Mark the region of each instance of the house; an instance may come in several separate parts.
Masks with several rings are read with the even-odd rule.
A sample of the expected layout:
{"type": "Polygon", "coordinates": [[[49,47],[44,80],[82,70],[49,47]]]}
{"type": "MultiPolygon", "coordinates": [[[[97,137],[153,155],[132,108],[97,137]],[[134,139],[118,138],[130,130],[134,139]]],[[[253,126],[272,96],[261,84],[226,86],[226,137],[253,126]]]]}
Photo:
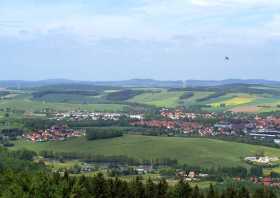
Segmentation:
{"type": "Polygon", "coordinates": [[[272,183],[272,178],[270,177],[267,177],[263,178],[262,182],[264,186],[270,186],[272,183]]]}
{"type": "Polygon", "coordinates": [[[232,124],[228,123],[218,123],[214,125],[215,128],[222,129],[232,129],[232,124]]]}
{"type": "Polygon", "coordinates": [[[194,179],[196,177],[196,173],[194,171],[190,171],[188,175],[189,178],[194,179]]]}
{"type": "Polygon", "coordinates": [[[144,169],[142,168],[137,168],[135,169],[138,175],[139,173],[141,175],[146,173],[144,169]]]}

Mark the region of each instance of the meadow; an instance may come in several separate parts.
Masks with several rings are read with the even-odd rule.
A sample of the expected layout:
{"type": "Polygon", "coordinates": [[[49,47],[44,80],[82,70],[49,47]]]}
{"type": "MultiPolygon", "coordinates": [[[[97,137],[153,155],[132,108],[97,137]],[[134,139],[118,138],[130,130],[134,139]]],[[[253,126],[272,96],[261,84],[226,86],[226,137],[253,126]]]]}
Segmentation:
{"type": "Polygon", "coordinates": [[[27,98],[17,98],[19,99],[1,100],[0,101],[0,109],[4,109],[8,108],[16,110],[31,112],[41,111],[45,109],[51,109],[59,111],[68,111],[79,110],[98,111],[113,111],[111,112],[118,111],[123,111],[126,106],[127,108],[127,105],[117,104],[82,104],[64,103],[37,101],[32,100],[27,98]]]}
{"type": "Polygon", "coordinates": [[[37,152],[45,150],[50,150],[58,152],[92,153],[91,154],[110,156],[123,155],[142,160],[149,160],[159,158],[166,158],[177,159],[180,164],[197,165],[205,167],[217,167],[221,165],[230,167],[235,166],[244,166],[248,165],[242,160],[247,156],[253,156],[258,152],[263,151],[267,156],[280,157],[280,151],[279,149],[233,142],[203,138],[190,138],[168,137],[158,137],[135,135],[126,135],[122,137],[111,139],[88,141],[85,137],[71,139],[61,142],[56,142],[34,143],[24,140],[15,141],[15,146],[11,149],[29,149],[37,152]]]}
{"type": "Polygon", "coordinates": [[[184,106],[189,107],[187,106],[195,105],[199,103],[198,100],[209,96],[210,95],[214,93],[215,92],[210,92],[206,91],[202,92],[203,91],[195,91],[191,93],[195,94],[191,97],[183,100],[182,101],[184,105],[184,106]]]}
{"type": "Polygon", "coordinates": [[[173,108],[179,106],[180,96],[181,96],[185,93],[182,91],[170,91],[165,90],[158,92],[144,93],[136,96],[128,101],[142,104],[152,105],[158,107],[169,107],[173,108]]]}

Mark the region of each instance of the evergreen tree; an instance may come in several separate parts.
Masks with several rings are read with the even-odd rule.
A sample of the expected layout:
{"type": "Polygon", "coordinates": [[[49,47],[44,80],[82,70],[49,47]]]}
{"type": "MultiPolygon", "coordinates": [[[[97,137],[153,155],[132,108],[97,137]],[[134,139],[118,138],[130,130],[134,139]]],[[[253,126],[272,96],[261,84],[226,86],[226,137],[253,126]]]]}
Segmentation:
{"type": "Polygon", "coordinates": [[[263,188],[258,188],[260,189],[257,189],[253,195],[253,198],[265,198],[265,193],[263,188]]]}
{"type": "Polygon", "coordinates": [[[161,179],[158,184],[157,186],[157,190],[156,197],[159,198],[167,198],[168,186],[168,184],[165,179],[161,179]]]}
{"type": "Polygon", "coordinates": [[[191,197],[192,198],[203,198],[203,195],[201,194],[199,189],[197,185],[196,185],[194,189],[193,190],[191,197]]]}
{"type": "Polygon", "coordinates": [[[143,183],[141,181],[140,177],[136,177],[136,179],[132,181],[131,185],[130,186],[130,194],[131,198],[144,198],[145,196],[145,191],[143,183]]]}
{"type": "Polygon", "coordinates": [[[213,185],[211,183],[209,189],[209,190],[207,194],[207,198],[218,198],[218,196],[214,189],[213,185]]]}
{"type": "Polygon", "coordinates": [[[192,190],[188,183],[184,182],[182,179],[175,185],[174,192],[174,197],[179,198],[187,198],[191,197],[192,193],[192,190]]]}
{"type": "Polygon", "coordinates": [[[265,189],[265,193],[266,197],[264,198],[276,198],[277,197],[275,193],[270,189],[265,189]]]}
{"type": "Polygon", "coordinates": [[[104,177],[100,172],[95,178],[94,176],[93,183],[93,196],[96,198],[107,198],[109,195],[108,184],[104,177]]]}
{"type": "Polygon", "coordinates": [[[241,198],[250,198],[250,194],[248,190],[243,186],[239,191],[238,193],[238,197],[241,198]]]}
{"type": "Polygon", "coordinates": [[[89,192],[87,190],[83,185],[83,184],[80,183],[78,179],[74,184],[71,190],[70,197],[71,198],[82,198],[80,197],[86,198],[90,198],[89,192]]]}
{"type": "Polygon", "coordinates": [[[146,183],[145,190],[145,198],[155,198],[156,196],[156,186],[151,179],[150,177],[146,183]]]}
{"type": "Polygon", "coordinates": [[[231,198],[238,198],[237,195],[238,197],[237,193],[234,188],[230,187],[228,189],[227,187],[226,193],[226,197],[231,198]]]}

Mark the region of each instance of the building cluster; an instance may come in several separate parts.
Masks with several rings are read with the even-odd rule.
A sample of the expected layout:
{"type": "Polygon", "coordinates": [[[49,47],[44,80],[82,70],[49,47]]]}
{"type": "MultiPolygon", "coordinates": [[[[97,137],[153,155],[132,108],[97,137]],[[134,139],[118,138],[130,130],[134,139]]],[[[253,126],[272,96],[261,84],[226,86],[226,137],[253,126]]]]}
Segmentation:
{"type": "Polygon", "coordinates": [[[260,165],[269,165],[273,163],[274,162],[279,161],[279,158],[278,157],[274,157],[262,156],[263,157],[259,156],[261,157],[247,157],[244,159],[246,162],[253,163],[260,165]]]}
{"type": "Polygon", "coordinates": [[[254,139],[265,140],[276,143],[276,144],[280,144],[280,118],[275,116],[265,117],[254,116],[246,115],[232,114],[226,115],[227,114],[209,113],[203,113],[185,112],[181,110],[173,110],[163,109],[160,111],[161,119],[156,119],[146,120],[142,119],[130,122],[130,125],[134,126],[138,126],[154,128],[157,128],[180,131],[183,134],[194,134],[202,136],[221,136],[219,135],[228,136],[246,136],[250,137],[254,139]]]}
{"type": "Polygon", "coordinates": [[[62,125],[64,126],[54,126],[48,129],[44,130],[39,130],[31,133],[23,134],[23,138],[24,138],[33,142],[38,142],[57,141],[62,141],[68,138],[74,137],[78,137],[85,136],[85,132],[80,131],[76,131],[71,129],[66,126],[62,125]]]}
{"type": "Polygon", "coordinates": [[[204,118],[208,119],[213,118],[215,117],[215,113],[201,113],[185,112],[181,110],[175,110],[163,109],[160,111],[160,115],[165,118],[167,118],[173,120],[189,119],[204,118]]]}
{"type": "Polygon", "coordinates": [[[134,121],[130,122],[130,125],[134,126],[138,126],[154,128],[168,129],[175,130],[179,130],[183,132],[184,133],[193,133],[200,130],[202,127],[203,126],[195,122],[185,122],[169,120],[141,120],[139,121],[134,121]]]}
{"type": "Polygon", "coordinates": [[[111,112],[97,112],[79,111],[70,111],[72,112],[58,113],[54,114],[54,119],[59,120],[65,120],[65,119],[74,121],[91,120],[111,120],[115,121],[119,120],[122,116],[124,116],[130,119],[140,120],[144,118],[144,115],[142,114],[127,114],[111,112]]]}
{"type": "Polygon", "coordinates": [[[187,171],[189,172],[184,171],[180,171],[176,173],[176,177],[180,179],[182,179],[186,181],[196,181],[200,180],[204,178],[206,178],[210,175],[204,173],[200,173],[193,171],[187,171]]]}
{"type": "Polygon", "coordinates": [[[250,179],[253,183],[257,184],[261,184],[267,187],[275,187],[279,188],[280,186],[280,179],[278,178],[265,177],[261,178],[253,177],[250,179]]]}

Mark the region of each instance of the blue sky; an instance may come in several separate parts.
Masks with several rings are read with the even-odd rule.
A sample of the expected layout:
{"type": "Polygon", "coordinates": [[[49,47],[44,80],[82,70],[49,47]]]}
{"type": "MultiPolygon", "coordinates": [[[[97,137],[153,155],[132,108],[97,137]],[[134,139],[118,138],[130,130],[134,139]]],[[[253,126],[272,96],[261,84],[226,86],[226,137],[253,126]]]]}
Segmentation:
{"type": "Polygon", "coordinates": [[[0,0],[0,79],[15,79],[32,80],[56,78],[65,78],[81,80],[118,80],[134,78],[151,78],[165,80],[194,79],[258,78],[280,80],[278,73],[280,72],[280,0],[274,0],[121,0],[44,0],[0,0]],[[224,61],[225,56],[231,57],[229,62],[224,61]]]}

